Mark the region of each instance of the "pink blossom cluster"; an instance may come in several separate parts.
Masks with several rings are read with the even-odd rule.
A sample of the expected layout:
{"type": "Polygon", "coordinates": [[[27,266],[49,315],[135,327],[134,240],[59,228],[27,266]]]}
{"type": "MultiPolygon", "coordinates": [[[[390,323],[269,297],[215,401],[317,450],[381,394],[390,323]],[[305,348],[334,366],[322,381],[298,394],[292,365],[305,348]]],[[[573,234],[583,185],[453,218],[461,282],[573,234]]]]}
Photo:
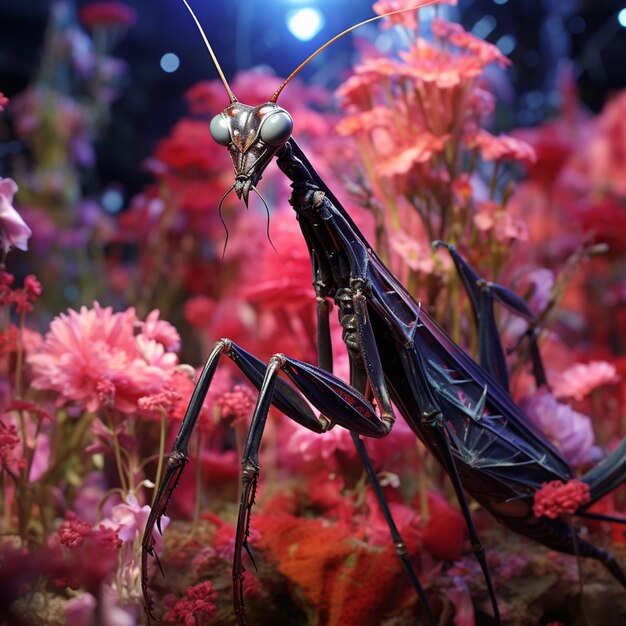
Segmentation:
{"type": "Polygon", "coordinates": [[[57,405],[75,401],[92,413],[103,408],[112,407],[124,413],[137,412],[139,398],[158,392],[166,385],[178,365],[178,358],[175,352],[180,344],[178,333],[170,323],[158,319],[159,311],[153,311],[143,323],[132,308],[115,314],[111,307],[102,308],[96,301],[92,308],[81,307],[80,311],[68,310],[68,314],[61,314],[51,322],[50,329],[35,352],[28,355],[28,363],[32,371],[32,386],[36,389],[54,391],[58,396],[57,405]]]}

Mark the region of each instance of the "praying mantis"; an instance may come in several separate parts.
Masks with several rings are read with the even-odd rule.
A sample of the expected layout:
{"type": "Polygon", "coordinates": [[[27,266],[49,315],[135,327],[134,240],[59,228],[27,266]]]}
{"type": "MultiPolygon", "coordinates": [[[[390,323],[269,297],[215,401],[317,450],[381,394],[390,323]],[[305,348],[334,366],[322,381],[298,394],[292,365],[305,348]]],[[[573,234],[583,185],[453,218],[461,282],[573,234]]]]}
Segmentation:
{"type": "MultiPolygon", "coordinates": [[[[242,490],[233,561],[234,609],[240,624],[245,624],[243,550],[250,552],[248,543],[253,505],[260,471],[259,451],[270,406],[274,406],[303,427],[321,435],[336,425],[349,430],[381,506],[397,553],[424,608],[427,622],[436,624],[435,616],[386,502],[361,437],[381,438],[391,433],[398,412],[447,473],[467,527],[472,548],[483,573],[496,623],[502,623],[495,591],[483,547],[473,521],[466,492],[506,527],[557,551],[599,560],[625,588],[626,577],[613,555],[586,541],[566,522],[533,514],[533,495],[546,481],[568,482],[575,474],[563,456],[531,422],[509,396],[502,347],[494,331],[493,302],[497,300],[528,323],[534,370],[539,385],[546,383],[535,339],[535,318],[525,302],[510,289],[484,281],[453,247],[447,246],[472,301],[481,343],[480,365],[458,346],[384,264],[293,138],[294,121],[288,111],[277,104],[281,92],[311,57],[301,64],[266,102],[248,105],[237,100],[197,19],[187,1],[183,0],[198,26],[226,91],[228,106],[209,123],[213,139],[230,153],[235,171],[231,190],[246,204],[273,160],[292,185],[291,204],[310,254],[313,288],[316,295],[318,364],[305,363],[278,352],[265,363],[226,337],[214,345],[197,383],[157,492],[143,539],[142,583],[148,608],[147,558],[155,552],[153,534],[188,460],[189,441],[214,374],[223,355],[229,358],[259,391],[242,459],[242,490]],[[332,303],[337,309],[350,366],[349,383],[332,374],[332,348],[329,318],[332,303]]],[[[586,509],[625,479],[626,439],[606,459],[579,479],[589,487],[590,501],[578,509],[577,515],[592,516],[586,509]]],[[[359,24],[329,41],[324,48],[359,24]]]]}

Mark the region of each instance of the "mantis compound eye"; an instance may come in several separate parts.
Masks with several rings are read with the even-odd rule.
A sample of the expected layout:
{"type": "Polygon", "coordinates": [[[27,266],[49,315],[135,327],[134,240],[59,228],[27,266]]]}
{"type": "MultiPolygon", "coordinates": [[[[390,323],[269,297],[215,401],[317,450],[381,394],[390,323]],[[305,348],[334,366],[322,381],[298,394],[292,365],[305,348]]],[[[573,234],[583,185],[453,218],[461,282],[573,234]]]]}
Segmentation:
{"type": "Polygon", "coordinates": [[[268,116],[261,126],[260,133],[260,137],[264,143],[270,146],[277,147],[283,145],[288,140],[292,133],[293,127],[293,121],[290,115],[285,111],[278,111],[268,116]]]}
{"type": "Polygon", "coordinates": [[[227,146],[231,141],[231,139],[228,122],[220,113],[212,118],[210,125],[210,133],[214,141],[220,145],[227,146]]]}

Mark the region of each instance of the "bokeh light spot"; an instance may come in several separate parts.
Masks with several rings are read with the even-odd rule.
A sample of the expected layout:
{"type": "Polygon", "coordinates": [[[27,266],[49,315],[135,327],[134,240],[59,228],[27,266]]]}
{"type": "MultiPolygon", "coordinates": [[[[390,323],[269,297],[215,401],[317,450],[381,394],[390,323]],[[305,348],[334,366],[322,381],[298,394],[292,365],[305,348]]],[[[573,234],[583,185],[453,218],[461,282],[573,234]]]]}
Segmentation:
{"type": "Polygon", "coordinates": [[[301,41],[308,41],[317,35],[323,27],[325,22],[324,16],[318,9],[311,7],[307,7],[288,11],[286,18],[286,23],[287,27],[293,36],[301,41]]]}
{"type": "Polygon", "coordinates": [[[180,63],[179,57],[175,53],[168,52],[163,55],[160,60],[160,66],[162,70],[168,73],[172,73],[179,69],[180,63]]]}

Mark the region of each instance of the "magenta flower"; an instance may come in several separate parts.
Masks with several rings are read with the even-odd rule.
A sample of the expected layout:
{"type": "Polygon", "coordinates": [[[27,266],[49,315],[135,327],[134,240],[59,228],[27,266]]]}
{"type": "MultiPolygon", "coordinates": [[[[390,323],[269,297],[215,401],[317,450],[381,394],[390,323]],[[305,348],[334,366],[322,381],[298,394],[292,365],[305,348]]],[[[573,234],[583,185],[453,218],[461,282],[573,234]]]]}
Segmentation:
{"type": "Polygon", "coordinates": [[[614,365],[605,361],[593,361],[587,364],[575,364],[554,378],[551,382],[553,388],[554,394],[557,398],[572,398],[576,400],[581,400],[596,388],[606,384],[612,384],[617,382],[620,378],[614,365]]]}
{"type": "Polygon", "coordinates": [[[17,248],[24,251],[27,250],[27,241],[33,233],[13,206],[13,198],[18,189],[16,184],[11,178],[0,178],[0,246],[5,254],[13,247],[17,248]]]}
{"type": "MultiPolygon", "coordinates": [[[[43,342],[27,358],[33,374],[32,386],[37,389],[52,390],[59,394],[58,405],[72,401],[82,403],[86,410],[92,412],[106,406],[113,407],[122,412],[131,413],[136,411],[139,398],[159,392],[166,386],[178,364],[178,357],[158,340],[148,337],[136,329],[143,327],[133,308],[115,314],[111,308],[103,308],[96,302],[91,310],[83,306],[79,312],[70,309],[67,314],[61,314],[53,320],[43,342]]],[[[169,331],[166,340],[170,347],[176,346],[169,331]]],[[[149,330],[154,330],[156,322],[153,316],[149,330]]],[[[155,335],[163,338],[162,332],[155,335]]]]}

